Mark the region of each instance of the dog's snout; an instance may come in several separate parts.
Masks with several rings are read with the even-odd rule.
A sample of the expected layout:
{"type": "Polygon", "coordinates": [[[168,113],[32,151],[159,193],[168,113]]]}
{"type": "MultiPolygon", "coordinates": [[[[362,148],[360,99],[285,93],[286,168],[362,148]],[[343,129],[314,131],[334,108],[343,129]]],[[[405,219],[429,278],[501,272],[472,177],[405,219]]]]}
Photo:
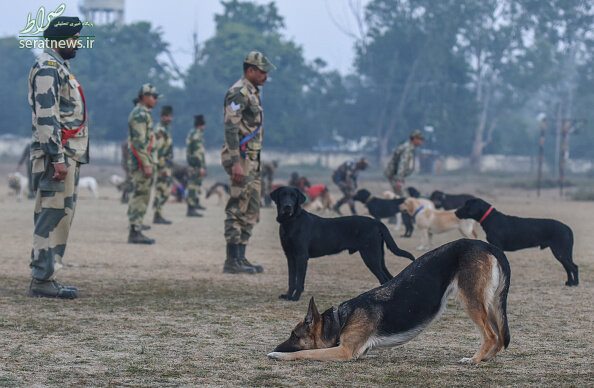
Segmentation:
{"type": "Polygon", "coordinates": [[[285,214],[290,214],[292,211],[292,206],[288,204],[284,204],[282,207],[282,213],[285,214]]]}

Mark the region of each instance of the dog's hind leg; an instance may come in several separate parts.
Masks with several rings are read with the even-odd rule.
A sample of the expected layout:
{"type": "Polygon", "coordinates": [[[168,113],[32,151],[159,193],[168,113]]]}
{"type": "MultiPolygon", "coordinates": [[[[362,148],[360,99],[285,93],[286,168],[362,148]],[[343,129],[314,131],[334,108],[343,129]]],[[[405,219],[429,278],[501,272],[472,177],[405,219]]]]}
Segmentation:
{"type": "Polygon", "coordinates": [[[565,284],[568,286],[576,286],[579,284],[578,271],[578,266],[573,263],[572,256],[572,248],[567,248],[559,247],[556,245],[551,245],[550,247],[552,252],[555,257],[563,266],[566,271],[567,275],[567,281],[565,284]]]}
{"type": "Polygon", "coordinates": [[[464,305],[469,315],[479,330],[482,339],[482,343],[479,349],[471,358],[462,358],[459,363],[477,363],[491,359],[501,347],[502,340],[497,336],[501,332],[499,328],[501,320],[489,312],[490,307],[497,302],[493,299],[498,297],[499,278],[500,274],[496,259],[492,256],[483,253],[470,260],[461,263],[461,269],[458,275],[458,286],[460,299],[464,305]]]}
{"type": "Polygon", "coordinates": [[[381,244],[381,246],[373,246],[360,250],[361,256],[365,264],[369,269],[377,278],[382,285],[393,278],[385,266],[384,258],[383,245],[383,241],[379,241],[377,244],[381,244]]]}

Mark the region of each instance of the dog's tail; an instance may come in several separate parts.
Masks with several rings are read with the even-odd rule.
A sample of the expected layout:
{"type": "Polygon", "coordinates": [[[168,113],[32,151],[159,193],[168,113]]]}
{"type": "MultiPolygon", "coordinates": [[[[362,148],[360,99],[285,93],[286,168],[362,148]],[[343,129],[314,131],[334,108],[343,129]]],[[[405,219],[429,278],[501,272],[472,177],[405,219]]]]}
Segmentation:
{"type": "Polygon", "coordinates": [[[507,306],[507,297],[510,285],[511,272],[509,263],[503,251],[493,246],[490,246],[491,252],[496,259],[501,271],[501,276],[499,276],[499,283],[497,286],[494,297],[494,302],[498,304],[497,306],[493,306],[495,309],[500,311],[500,314],[495,314],[495,318],[497,321],[495,326],[499,330],[498,334],[499,338],[503,339],[503,345],[506,349],[510,342],[510,333],[508,325],[507,312],[506,310],[507,306]]]}
{"type": "Polygon", "coordinates": [[[378,221],[380,226],[380,232],[385,243],[389,250],[394,254],[398,256],[405,257],[414,262],[415,258],[410,252],[400,249],[395,242],[388,229],[384,224],[378,221]]]}

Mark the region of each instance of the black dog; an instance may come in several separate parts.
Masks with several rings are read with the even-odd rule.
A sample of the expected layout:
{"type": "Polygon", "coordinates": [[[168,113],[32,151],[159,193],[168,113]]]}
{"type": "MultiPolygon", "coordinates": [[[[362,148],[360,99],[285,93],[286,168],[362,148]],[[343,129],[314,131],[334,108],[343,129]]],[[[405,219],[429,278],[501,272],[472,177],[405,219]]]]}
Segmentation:
{"type": "Polygon", "coordinates": [[[563,266],[567,273],[568,280],[565,284],[570,287],[579,285],[578,272],[578,266],[573,263],[572,253],[573,247],[573,234],[571,229],[566,225],[556,220],[550,219],[521,218],[504,214],[496,210],[488,203],[481,199],[476,198],[468,201],[454,213],[459,218],[472,218],[480,223],[486,233],[487,241],[505,251],[513,251],[538,246],[542,249],[550,247],[554,256],[563,266]]]}
{"type": "Polygon", "coordinates": [[[435,204],[436,209],[443,208],[446,210],[450,210],[457,209],[463,206],[467,200],[473,199],[475,197],[469,194],[447,194],[443,192],[439,191],[434,191],[431,195],[429,199],[435,204]]]}
{"type": "Polygon", "coordinates": [[[398,248],[385,225],[379,221],[364,216],[349,216],[334,218],[322,218],[305,211],[300,206],[305,200],[305,196],[296,188],[285,186],[274,190],[271,194],[271,198],[277,206],[277,220],[280,224],[280,241],[288,261],[289,287],[287,293],[280,296],[281,299],[298,300],[304,289],[304,283],[309,257],[319,257],[340,252],[347,249],[350,254],[359,251],[363,260],[366,265],[382,284],[390,280],[392,276],[385,265],[384,254],[384,241],[393,254],[414,260],[414,255],[398,248]]]}
{"type": "MultiPolygon", "coordinates": [[[[365,189],[359,189],[353,197],[353,200],[362,202],[367,208],[369,212],[375,219],[379,220],[382,218],[387,218],[395,216],[396,214],[400,212],[399,206],[404,202],[405,198],[388,199],[384,199],[373,197],[369,191],[365,189]]],[[[405,226],[405,233],[400,237],[410,237],[414,229],[412,217],[407,213],[401,213],[403,222],[405,226]]]]}

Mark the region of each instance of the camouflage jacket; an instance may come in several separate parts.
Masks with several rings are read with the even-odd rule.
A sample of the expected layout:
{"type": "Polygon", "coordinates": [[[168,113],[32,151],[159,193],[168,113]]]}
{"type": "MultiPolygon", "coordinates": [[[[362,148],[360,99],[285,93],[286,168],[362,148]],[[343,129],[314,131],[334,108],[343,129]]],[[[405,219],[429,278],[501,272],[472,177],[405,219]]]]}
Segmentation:
{"type": "Polygon", "coordinates": [[[190,131],[186,140],[186,159],[189,166],[195,168],[206,168],[205,157],[205,146],[202,131],[195,127],[193,127],[190,131]]]}
{"type": "Polygon", "coordinates": [[[153,124],[151,116],[151,111],[142,104],[137,103],[130,114],[128,120],[128,127],[129,167],[130,171],[140,170],[145,166],[151,166],[155,164],[152,156],[151,151],[154,146],[153,124]]]}
{"type": "Polygon", "coordinates": [[[33,132],[31,148],[31,159],[44,158],[47,154],[52,163],[64,163],[64,156],[68,156],[81,163],[89,163],[89,150],[88,125],[86,119],[86,109],[80,85],[71,73],[69,63],[52,49],[45,49],[37,59],[30,71],[28,83],[29,87],[28,101],[32,109],[32,128],[33,132]],[[62,130],[71,131],[72,137],[63,143],[63,134],[62,130]]]}
{"type": "Polygon", "coordinates": [[[160,122],[154,127],[155,142],[152,150],[153,154],[153,159],[155,162],[157,168],[161,169],[165,167],[171,167],[173,160],[173,147],[171,135],[167,124],[160,122]]]}
{"type": "Polygon", "coordinates": [[[347,161],[340,165],[334,172],[332,178],[334,183],[344,182],[350,187],[357,188],[357,182],[359,171],[356,167],[356,162],[352,161],[347,161]]]}
{"type": "Polygon", "coordinates": [[[254,157],[258,155],[262,147],[263,133],[261,126],[263,118],[263,111],[259,94],[259,89],[253,85],[244,77],[243,77],[228,90],[224,100],[224,116],[225,142],[223,148],[222,157],[223,165],[227,164],[229,165],[239,161],[241,156],[240,149],[240,142],[246,137],[254,133],[260,127],[259,132],[246,144],[246,155],[250,157],[254,157]]]}
{"type": "Polygon", "coordinates": [[[403,181],[405,177],[411,174],[414,169],[414,153],[415,147],[409,140],[400,145],[395,149],[389,162],[383,174],[389,179],[394,179],[399,181],[403,181]]]}

